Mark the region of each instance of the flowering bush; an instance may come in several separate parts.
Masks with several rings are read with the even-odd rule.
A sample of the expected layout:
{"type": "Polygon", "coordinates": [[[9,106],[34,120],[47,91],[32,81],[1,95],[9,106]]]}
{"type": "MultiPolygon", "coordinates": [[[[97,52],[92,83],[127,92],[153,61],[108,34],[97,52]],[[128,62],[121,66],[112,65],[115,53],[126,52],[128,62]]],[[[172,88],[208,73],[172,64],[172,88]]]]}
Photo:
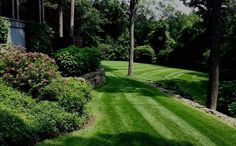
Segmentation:
{"type": "Polygon", "coordinates": [[[21,90],[35,94],[42,87],[50,83],[52,79],[56,77],[58,73],[57,72],[57,67],[54,60],[52,59],[46,55],[41,53],[25,53],[14,52],[7,54],[4,60],[3,75],[3,79],[8,82],[14,87],[21,89],[21,90]]]}
{"type": "Polygon", "coordinates": [[[25,49],[21,47],[18,47],[7,44],[0,44],[0,75],[2,75],[4,68],[4,58],[8,55],[14,53],[14,54],[25,53],[25,49]]]}

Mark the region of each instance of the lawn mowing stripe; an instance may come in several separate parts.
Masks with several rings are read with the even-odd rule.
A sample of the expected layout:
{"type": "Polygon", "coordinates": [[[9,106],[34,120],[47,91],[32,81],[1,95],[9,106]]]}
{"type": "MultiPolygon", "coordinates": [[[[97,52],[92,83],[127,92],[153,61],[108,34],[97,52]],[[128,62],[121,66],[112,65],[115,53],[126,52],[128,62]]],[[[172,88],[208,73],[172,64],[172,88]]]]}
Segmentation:
{"type": "MultiPolygon", "coordinates": [[[[167,108],[170,108],[173,113],[174,113],[183,119],[197,129],[203,133],[210,139],[216,143],[220,146],[235,146],[236,140],[236,129],[233,127],[229,126],[217,118],[216,116],[202,112],[197,109],[195,109],[184,103],[176,105],[176,103],[161,99],[162,100],[156,99],[161,104],[167,108]],[[228,139],[227,141],[224,139],[228,139]],[[184,113],[186,114],[181,114],[184,113]]],[[[176,99],[175,98],[176,102],[180,102],[180,101],[176,99]]]]}
{"type": "Polygon", "coordinates": [[[152,73],[145,74],[145,77],[142,73],[142,75],[137,75],[135,76],[142,79],[149,80],[155,78],[157,76],[161,78],[163,77],[159,74],[162,74],[167,72],[171,72],[176,69],[168,68],[167,69],[165,68],[162,69],[159,69],[161,70],[150,72],[152,73]]]}
{"type": "Polygon", "coordinates": [[[166,68],[161,67],[159,68],[155,69],[151,68],[151,69],[146,71],[146,69],[142,68],[142,72],[141,73],[136,71],[134,71],[134,75],[135,74],[138,76],[144,76],[149,75],[153,73],[157,73],[157,72],[161,70],[166,69],[166,68]],[[156,70],[158,69],[158,71],[156,70]]]}
{"type": "Polygon", "coordinates": [[[185,72],[186,73],[181,73],[174,77],[174,78],[178,78],[183,75],[187,73],[185,72]]]}
{"type": "Polygon", "coordinates": [[[178,76],[180,74],[184,72],[182,71],[176,71],[178,72],[174,72],[170,74],[165,75],[165,79],[169,79],[174,78],[176,77],[172,77],[171,76],[175,75],[178,76]],[[169,78],[170,76],[171,78],[169,78]],[[176,74],[177,74],[178,75],[176,75],[176,74]]]}
{"type": "MultiPolygon", "coordinates": [[[[209,146],[216,146],[216,144],[209,139],[204,135],[201,133],[196,129],[179,117],[177,116],[173,113],[160,104],[155,100],[152,98],[147,96],[143,96],[143,98],[137,98],[139,97],[133,98],[134,97],[127,98],[134,106],[139,111],[155,130],[159,130],[157,129],[160,128],[162,133],[158,133],[161,135],[165,135],[167,137],[165,138],[174,137],[169,134],[166,133],[168,133],[164,124],[163,124],[157,119],[151,115],[150,116],[151,112],[142,107],[141,103],[149,102],[149,105],[154,105],[155,109],[161,112],[159,113],[168,120],[172,121],[178,125],[185,133],[192,137],[194,137],[195,141],[202,144],[203,146],[206,144],[209,146]],[[159,126],[158,128],[156,124],[155,126],[155,120],[158,125],[159,126]],[[137,101],[135,100],[140,99],[137,101]]],[[[128,86],[128,84],[130,83],[126,82],[128,86]]],[[[138,87],[137,90],[140,90],[138,87]]]]}
{"type": "Polygon", "coordinates": [[[122,125],[119,118],[118,114],[113,107],[116,106],[114,102],[115,101],[111,99],[114,97],[111,97],[115,95],[114,94],[108,93],[104,93],[103,96],[104,94],[103,101],[104,111],[106,111],[105,119],[107,120],[108,125],[104,126],[108,128],[106,128],[102,129],[110,133],[121,131],[121,129],[120,129],[122,125]],[[110,98],[107,98],[108,97],[110,98]]]}
{"type": "Polygon", "coordinates": [[[160,135],[165,138],[169,139],[173,139],[174,137],[172,133],[167,129],[169,128],[166,128],[164,124],[163,124],[156,118],[145,108],[140,104],[138,104],[134,103],[138,101],[133,100],[134,98],[130,94],[126,94],[126,98],[136,109],[143,117],[149,124],[151,126],[152,126],[155,131],[160,135]]]}
{"type": "Polygon", "coordinates": [[[126,94],[123,93],[121,94],[122,100],[121,104],[120,102],[120,107],[122,111],[121,111],[123,115],[123,119],[127,126],[127,129],[124,131],[133,132],[131,131],[139,132],[137,131],[151,133],[155,135],[157,135],[156,131],[153,128],[143,117],[139,111],[135,108],[133,104],[130,103],[127,99],[126,94]]]}
{"type": "Polygon", "coordinates": [[[154,106],[156,110],[160,111],[159,113],[168,120],[172,121],[173,122],[178,125],[178,127],[187,134],[192,137],[199,143],[200,143],[204,146],[204,145],[211,146],[216,146],[216,144],[207,137],[200,132],[185,121],[181,118],[176,115],[168,109],[163,106],[160,104],[154,99],[153,98],[144,96],[145,99],[146,97],[146,101],[147,101],[154,106]]]}

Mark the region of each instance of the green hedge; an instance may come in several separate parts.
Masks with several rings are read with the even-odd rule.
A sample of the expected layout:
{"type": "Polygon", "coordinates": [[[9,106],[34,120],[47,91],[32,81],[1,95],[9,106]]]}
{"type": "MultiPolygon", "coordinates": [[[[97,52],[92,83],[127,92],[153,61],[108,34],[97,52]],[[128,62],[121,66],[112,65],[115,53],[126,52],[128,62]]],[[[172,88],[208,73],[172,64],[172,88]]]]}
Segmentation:
{"type": "Polygon", "coordinates": [[[99,68],[101,60],[101,58],[100,51],[96,48],[78,48],[74,46],[69,46],[71,47],[61,49],[54,53],[54,57],[60,70],[64,76],[78,76],[89,72],[94,71],[99,68]]]}
{"type": "Polygon", "coordinates": [[[3,44],[7,42],[8,36],[8,31],[10,24],[8,20],[7,21],[5,17],[1,17],[0,15],[0,44],[3,44]]]}

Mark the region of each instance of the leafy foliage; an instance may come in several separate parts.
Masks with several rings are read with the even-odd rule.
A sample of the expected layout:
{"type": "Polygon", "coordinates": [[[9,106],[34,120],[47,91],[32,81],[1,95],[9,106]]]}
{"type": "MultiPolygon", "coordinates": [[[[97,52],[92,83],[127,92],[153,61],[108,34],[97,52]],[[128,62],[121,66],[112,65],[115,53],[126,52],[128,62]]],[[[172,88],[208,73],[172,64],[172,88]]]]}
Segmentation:
{"type": "Polygon", "coordinates": [[[116,39],[112,39],[111,37],[107,37],[104,42],[104,43],[99,44],[98,48],[99,48],[101,52],[101,56],[103,60],[128,60],[128,55],[129,43],[128,39],[129,40],[128,32],[126,30],[121,36],[116,39]]]}
{"type": "Polygon", "coordinates": [[[46,86],[40,90],[40,97],[38,98],[42,99],[58,101],[59,105],[63,107],[66,111],[70,112],[74,112],[80,115],[82,115],[84,111],[85,105],[91,98],[91,91],[92,89],[90,85],[83,80],[82,80],[78,78],[74,78],[70,77],[71,78],[59,78],[55,80],[50,84],[46,86]]]}
{"type": "Polygon", "coordinates": [[[57,67],[54,60],[47,56],[47,55],[39,53],[18,53],[18,51],[14,52],[9,53],[4,60],[4,64],[3,79],[9,83],[13,86],[27,92],[30,92],[34,94],[37,93],[38,89],[50,83],[52,79],[56,77],[58,73],[57,72],[57,67]]]}
{"type": "Polygon", "coordinates": [[[236,105],[235,107],[236,99],[236,81],[225,81],[220,84],[220,90],[218,104],[218,110],[222,111],[221,112],[229,114],[235,117],[236,117],[236,105]]]}
{"type": "Polygon", "coordinates": [[[185,98],[189,99],[193,99],[193,96],[191,92],[186,88],[178,84],[178,81],[172,80],[164,80],[162,81],[158,81],[157,84],[162,87],[166,89],[173,90],[178,94],[184,97],[185,98]]]}
{"type": "Polygon", "coordinates": [[[6,43],[7,42],[8,34],[8,30],[10,25],[8,20],[6,20],[6,18],[0,16],[0,44],[6,43]]]}
{"type": "Polygon", "coordinates": [[[47,24],[29,23],[29,21],[26,25],[26,44],[28,51],[35,52],[41,52],[47,54],[53,53],[52,52],[53,50],[52,45],[52,41],[54,32],[51,27],[50,28],[47,24]]]}
{"type": "Polygon", "coordinates": [[[154,50],[149,46],[148,45],[144,46],[139,46],[135,48],[135,56],[134,54],[135,61],[143,63],[153,63],[155,59],[155,54],[154,50]]]}
{"type": "Polygon", "coordinates": [[[74,46],[70,46],[70,47],[58,50],[54,55],[54,57],[59,67],[59,69],[63,74],[65,76],[78,76],[95,70],[99,68],[101,60],[100,57],[100,53],[98,49],[94,48],[78,48],[74,46]]]}
{"type": "Polygon", "coordinates": [[[59,135],[61,133],[70,132],[80,128],[83,126],[83,120],[84,122],[83,116],[79,116],[76,114],[67,112],[61,108],[57,102],[41,101],[42,102],[37,101],[31,97],[24,94],[8,86],[0,79],[0,131],[0,143],[3,145],[33,145],[37,142],[43,139],[59,135]]]}

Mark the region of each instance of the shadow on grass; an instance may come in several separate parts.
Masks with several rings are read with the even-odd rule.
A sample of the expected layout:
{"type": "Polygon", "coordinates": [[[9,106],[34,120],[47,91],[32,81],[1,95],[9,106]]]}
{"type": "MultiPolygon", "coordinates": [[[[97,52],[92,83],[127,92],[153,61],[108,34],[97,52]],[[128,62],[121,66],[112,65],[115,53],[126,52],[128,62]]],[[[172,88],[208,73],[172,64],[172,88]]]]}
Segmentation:
{"type": "Polygon", "coordinates": [[[164,96],[165,94],[156,90],[148,85],[147,85],[144,83],[143,82],[134,80],[127,77],[121,77],[111,76],[107,76],[107,81],[105,85],[97,89],[98,92],[109,93],[133,93],[138,94],[142,96],[152,96],[150,97],[159,96],[164,96]]]}
{"type": "Polygon", "coordinates": [[[105,134],[99,134],[92,138],[85,138],[74,136],[70,136],[62,139],[56,142],[59,142],[55,144],[50,144],[48,145],[55,146],[89,146],[87,145],[92,146],[192,146],[192,144],[188,142],[186,142],[171,140],[158,137],[155,137],[145,133],[135,132],[128,132],[130,133],[113,134],[115,135],[105,134]]]}
{"type": "MultiPolygon", "coordinates": [[[[132,93],[137,94],[143,96],[155,97],[156,96],[165,96],[165,94],[151,87],[140,81],[135,80],[127,77],[109,76],[107,78],[107,83],[103,86],[102,87],[97,89],[98,92],[109,93],[132,93]]],[[[177,89],[179,90],[185,95],[194,100],[202,104],[206,103],[205,102],[207,90],[207,86],[208,82],[203,80],[204,81],[189,81],[178,79],[171,79],[167,80],[162,80],[157,82],[166,84],[166,82],[170,82],[174,83],[169,89],[173,90],[177,89]],[[177,88],[174,86],[178,86],[177,88]]]]}
{"type": "Polygon", "coordinates": [[[104,71],[108,72],[116,71],[119,70],[106,65],[102,65],[102,67],[106,70],[104,71]]]}

